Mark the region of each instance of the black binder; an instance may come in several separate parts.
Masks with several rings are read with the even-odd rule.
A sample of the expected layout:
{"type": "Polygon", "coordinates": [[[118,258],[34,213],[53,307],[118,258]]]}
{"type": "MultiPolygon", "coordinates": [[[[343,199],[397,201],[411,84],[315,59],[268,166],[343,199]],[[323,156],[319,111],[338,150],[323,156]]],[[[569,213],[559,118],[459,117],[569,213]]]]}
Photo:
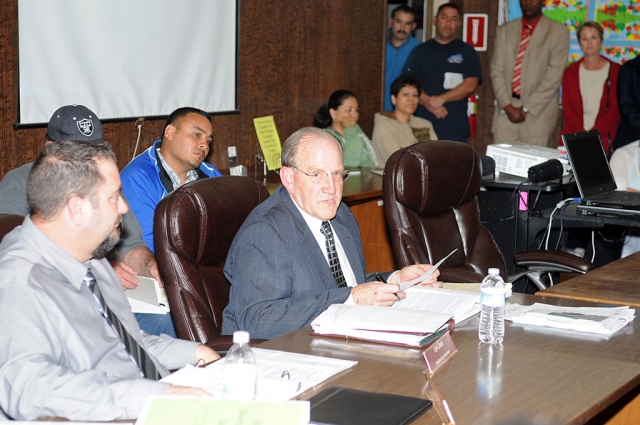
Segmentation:
{"type": "Polygon", "coordinates": [[[342,387],[333,386],[326,389],[309,399],[311,406],[311,424],[320,425],[404,425],[410,423],[430,408],[433,403],[429,400],[392,394],[371,392],[342,387]]]}

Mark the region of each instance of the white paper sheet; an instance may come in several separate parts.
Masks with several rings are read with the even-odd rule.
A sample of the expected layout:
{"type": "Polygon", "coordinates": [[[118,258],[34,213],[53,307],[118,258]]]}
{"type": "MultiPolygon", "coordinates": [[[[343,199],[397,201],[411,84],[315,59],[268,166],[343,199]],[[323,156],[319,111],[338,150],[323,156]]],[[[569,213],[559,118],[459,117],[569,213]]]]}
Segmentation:
{"type": "Polygon", "coordinates": [[[453,253],[457,251],[457,247],[447,255],[421,276],[417,278],[407,282],[403,282],[399,284],[400,291],[404,291],[410,287],[415,285],[420,282],[426,279],[433,274],[446,259],[450,257],[453,253]]]}
{"type": "MultiPolygon", "coordinates": [[[[319,384],[334,375],[356,365],[358,361],[351,361],[264,349],[251,348],[256,358],[258,373],[256,400],[265,401],[286,401],[314,386],[319,384]]],[[[222,398],[224,358],[204,368],[198,368],[190,365],[161,380],[172,384],[202,388],[217,398],[222,398]]]]}

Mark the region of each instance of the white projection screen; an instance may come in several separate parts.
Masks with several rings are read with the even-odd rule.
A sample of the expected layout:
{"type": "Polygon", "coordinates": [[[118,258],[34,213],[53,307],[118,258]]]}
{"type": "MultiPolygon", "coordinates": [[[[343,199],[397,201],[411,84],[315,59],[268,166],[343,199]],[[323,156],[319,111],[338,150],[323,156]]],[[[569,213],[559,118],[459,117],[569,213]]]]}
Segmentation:
{"type": "Polygon", "coordinates": [[[122,119],[168,115],[178,107],[191,106],[213,113],[236,111],[237,51],[237,0],[19,0],[19,111],[18,124],[46,123],[55,110],[64,104],[83,104],[96,112],[101,119],[122,119]]]}

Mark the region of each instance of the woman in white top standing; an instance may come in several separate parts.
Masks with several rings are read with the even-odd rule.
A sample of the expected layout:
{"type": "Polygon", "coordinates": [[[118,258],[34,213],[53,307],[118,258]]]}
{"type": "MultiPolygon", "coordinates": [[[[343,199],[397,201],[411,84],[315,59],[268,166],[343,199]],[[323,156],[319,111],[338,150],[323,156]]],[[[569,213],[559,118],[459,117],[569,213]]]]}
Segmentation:
{"type": "Polygon", "coordinates": [[[565,70],[562,85],[562,103],[564,119],[563,134],[578,132],[594,129],[598,130],[606,153],[611,153],[620,117],[617,98],[617,84],[620,65],[609,60],[600,54],[603,40],[603,29],[597,22],[586,22],[577,29],[577,36],[584,55],[581,60],[572,64],[565,70]]]}
{"type": "Polygon", "coordinates": [[[437,136],[430,121],[413,115],[417,109],[421,90],[421,85],[418,79],[410,75],[402,75],[391,84],[391,101],[394,107],[393,112],[386,112],[376,113],[374,117],[374,126],[372,138],[373,146],[380,161],[383,165],[395,151],[418,142],[433,140],[437,140],[437,136]]]}

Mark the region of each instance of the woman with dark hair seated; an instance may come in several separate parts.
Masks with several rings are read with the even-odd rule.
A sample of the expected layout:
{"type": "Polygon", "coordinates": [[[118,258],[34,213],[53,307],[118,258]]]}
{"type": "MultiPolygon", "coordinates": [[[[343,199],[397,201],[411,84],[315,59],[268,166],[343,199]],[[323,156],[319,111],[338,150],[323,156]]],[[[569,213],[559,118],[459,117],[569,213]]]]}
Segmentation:
{"type": "Polygon", "coordinates": [[[377,167],[376,156],[370,140],[357,123],[359,116],[358,102],[355,94],[346,90],[338,90],[332,93],[327,103],[319,108],[314,120],[313,126],[327,130],[342,144],[343,156],[343,166],[348,167],[377,167]]]}
{"type": "Polygon", "coordinates": [[[421,141],[437,140],[437,136],[430,121],[414,116],[419,103],[419,95],[421,91],[421,85],[418,79],[410,75],[404,75],[397,78],[391,85],[391,101],[394,107],[394,112],[386,112],[376,113],[374,118],[373,145],[379,160],[383,163],[397,150],[421,141]]]}

